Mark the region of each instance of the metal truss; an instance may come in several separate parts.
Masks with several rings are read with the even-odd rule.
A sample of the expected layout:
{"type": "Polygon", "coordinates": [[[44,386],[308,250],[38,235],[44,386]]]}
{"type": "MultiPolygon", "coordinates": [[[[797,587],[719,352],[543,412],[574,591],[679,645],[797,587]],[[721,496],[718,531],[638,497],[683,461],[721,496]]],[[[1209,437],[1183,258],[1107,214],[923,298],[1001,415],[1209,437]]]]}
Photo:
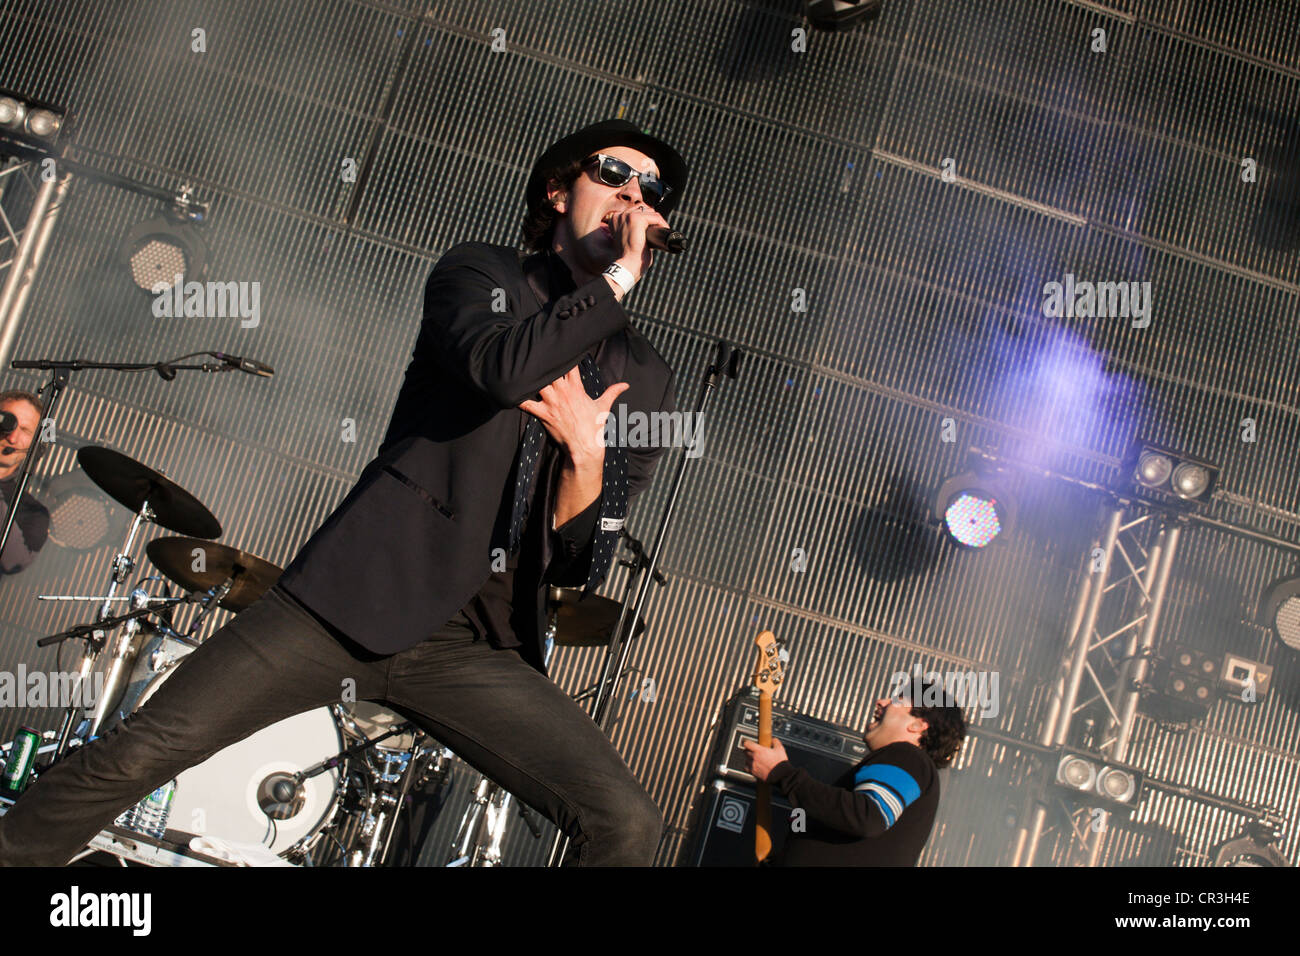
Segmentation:
{"type": "Polygon", "coordinates": [[[54,227],[58,219],[72,179],[71,173],[57,171],[57,166],[47,164],[47,158],[25,159],[10,157],[0,171],[0,369],[7,369],[11,360],[19,326],[54,227]]]}
{"type": "MultiPolygon", "coordinates": [[[[1052,748],[1080,743],[1070,735],[1078,716],[1085,711],[1098,714],[1092,739],[1085,742],[1087,750],[1119,763],[1127,762],[1133,725],[1155,643],[1168,584],[1182,528],[1178,519],[1116,500],[1106,507],[1101,538],[1095,540],[1084,562],[1084,572],[1070,621],[1067,643],[1038,742],[1052,748]]],[[[1105,838],[1110,813],[1086,808],[1064,809],[1073,834],[1062,862],[1097,863],[1105,838]],[[1080,810],[1087,816],[1079,826],[1080,810]]],[[[1013,865],[1033,865],[1044,832],[1049,808],[1046,797],[1036,801],[1029,822],[1018,831],[1013,865]]]]}

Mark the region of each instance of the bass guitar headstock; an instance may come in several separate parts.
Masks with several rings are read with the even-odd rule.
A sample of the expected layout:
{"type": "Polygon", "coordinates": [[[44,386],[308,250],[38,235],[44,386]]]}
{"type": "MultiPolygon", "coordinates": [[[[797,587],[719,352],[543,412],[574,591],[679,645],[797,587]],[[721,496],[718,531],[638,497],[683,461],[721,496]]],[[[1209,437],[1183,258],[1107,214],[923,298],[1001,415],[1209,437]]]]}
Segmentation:
{"type": "Polygon", "coordinates": [[[771,631],[763,631],[754,639],[759,651],[759,658],[753,679],[755,687],[761,692],[772,696],[776,693],[784,677],[783,668],[787,655],[782,646],[783,642],[779,641],[771,631]]]}

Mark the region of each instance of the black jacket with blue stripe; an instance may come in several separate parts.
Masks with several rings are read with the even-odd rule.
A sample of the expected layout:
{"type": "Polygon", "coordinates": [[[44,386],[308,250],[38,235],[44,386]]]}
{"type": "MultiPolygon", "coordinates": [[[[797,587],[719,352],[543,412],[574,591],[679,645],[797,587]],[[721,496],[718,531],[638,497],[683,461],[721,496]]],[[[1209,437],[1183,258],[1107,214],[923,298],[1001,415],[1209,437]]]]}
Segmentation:
{"type": "Polygon", "coordinates": [[[792,829],[778,864],[786,866],[914,866],[931,832],[938,807],[940,789],[937,771],[931,758],[921,748],[901,741],[874,751],[833,784],[823,783],[787,761],[774,768],[768,779],[804,816],[792,815],[792,829]]]}

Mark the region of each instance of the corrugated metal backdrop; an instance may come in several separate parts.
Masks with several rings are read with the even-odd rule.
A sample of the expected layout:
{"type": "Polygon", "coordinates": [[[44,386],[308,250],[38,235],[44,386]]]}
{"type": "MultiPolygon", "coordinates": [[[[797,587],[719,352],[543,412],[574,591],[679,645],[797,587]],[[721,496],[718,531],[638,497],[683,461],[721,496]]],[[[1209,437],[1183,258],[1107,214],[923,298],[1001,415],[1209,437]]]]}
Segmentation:
{"type": "MultiPolygon", "coordinates": [[[[562,132],[621,112],[675,143],[694,176],[675,221],[693,239],[692,253],[659,265],[628,302],[636,324],[679,372],[681,406],[693,402],[712,341],[723,336],[749,352],[741,379],[721,389],[663,563],[672,585],[652,597],[650,640],[633,655],[638,674],[656,679],[654,702],[624,702],[615,740],[665,812],[670,828],[660,862],[678,859],[717,709],[752,671],[752,636],[763,626],[788,639],[792,657],[783,704],[859,726],[891,673],[915,664],[999,672],[1002,712],[986,725],[1013,739],[1034,739],[1062,648],[1081,555],[1096,526],[1095,502],[1079,492],[1022,483],[1024,520],[1008,541],[981,553],[957,553],[923,524],[925,496],[961,466],[968,445],[992,446],[1092,480],[1107,480],[1134,435],[1185,447],[1223,465],[1221,516],[1300,541],[1296,452],[1300,444],[1300,14],[1291,2],[893,0],[862,30],[797,38],[797,0],[490,0],[134,2],[123,0],[0,0],[0,85],[72,107],[80,117],[74,157],[211,198],[211,278],[261,282],[261,325],[243,330],[236,319],[156,319],[112,257],[127,227],[158,212],[153,202],[83,180],[73,187],[37,285],[16,354],[140,360],[211,348],[262,358],[277,377],[78,374],[65,400],[51,474],[70,470],[78,442],[107,444],[169,473],[222,519],[226,541],[283,564],[345,492],[380,440],[416,332],[423,280],[439,254],[458,240],[516,241],[525,175],[538,151],[562,132]],[[1045,319],[1042,286],[1069,274],[1098,281],[1150,281],[1154,306],[1148,329],[1121,319],[1045,319]],[[346,157],[367,171],[357,183],[339,175],[346,157]],[[1242,442],[1242,418],[1254,419],[1259,440],[1242,442]],[[357,421],[357,441],[341,441],[342,419],[357,421]],[[1257,182],[1242,182],[1245,158],[1258,163],[1257,182]],[[206,53],[191,52],[193,30],[204,30],[206,53]]],[[[1279,806],[1292,821],[1284,851],[1297,853],[1297,660],[1253,622],[1261,587],[1297,564],[1291,555],[1193,528],[1179,553],[1161,635],[1220,655],[1228,649],[1276,665],[1274,694],[1253,708],[1220,701],[1203,725],[1174,728],[1139,718],[1132,759],[1158,780],[1232,801],[1279,806]]],[[[1014,747],[976,738],[954,770],[923,864],[1002,864],[1037,764],[1014,747]]],[[[84,609],[37,604],[36,592],[95,593],[115,546],[80,555],[51,545],[0,593],[0,662],[55,667],[32,641],[84,619],[84,609]]],[[[1190,795],[1160,789],[1108,836],[1103,862],[1205,865],[1207,850],[1243,821],[1190,795]]],[[[648,538],[665,499],[675,456],[633,512],[632,529],[648,538]]],[[[577,689],[594,677],[595,654],[565,652],[557,660],[562,683],[577,689]]],[[[11,710],[0,715],[1,733],[54,714],[11,710]]],[[[509,860],[536,863],[540,844],[513,838],[509,860]]],[[[4,387],[40,381],[11,372],[4,387]]]]}

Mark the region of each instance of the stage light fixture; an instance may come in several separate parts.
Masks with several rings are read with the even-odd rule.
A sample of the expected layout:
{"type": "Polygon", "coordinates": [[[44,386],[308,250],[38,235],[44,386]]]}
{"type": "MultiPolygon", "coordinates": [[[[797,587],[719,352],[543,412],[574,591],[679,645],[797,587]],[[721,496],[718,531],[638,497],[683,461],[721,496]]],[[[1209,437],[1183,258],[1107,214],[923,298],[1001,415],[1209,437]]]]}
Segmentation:
{"type": "Polygon", "coordinates": [[[1086,792],[1092,791],[1096,783],[1097,775],[1097,769],[1095,764],[1080,756],[1071,754],[1063,756],[1058,767],[1057,782],[1064,786],[1077,791],[1086,792]]]}
{"type": "Polygon", "coordinates": [[[115,525],[110,499],[79,470],[73,470],[48,482],[42,490],[50,515],[49,538],[55,544],[68,550],[81,551],[92,550],[104,542],[115,525]]]}
{"type": "Polygon", "coordinates": [[[1123,768],[1111,766],[1101,768],[1097,776],[1096,789],[1099,794],[1114,802],[1125,804],[1131,801],[1137,790],[1137,780],[1133,773],[1123,768]]]}
{"type": "Polygon", "coordinates": [[[11,91],[0,90],[0,131],[14,142],[48,152],[56,152],[67,123],[63,109],[11,91]]]}
{"type": "Polygon", "coordinates": [[[1220,469],[1208,462],[1139,441],[1130,450],[1124,461],[1124,474],[1121,491],[1145,501],[1178,511],[1203,510],[1209,503],[1220,469]]]}
{"type": "Polygon", "coordinates": [[[1219,686],[1223,693],[1236,700],[1258,702],[1268,695],[1271,688],[1272,667],[1230,652],[1224,655],[1219,675],[1219,686]]]}
{"type": "Polygon", "coordinates": [[[1260,623],[1265,626],[1271,628],[1281,641],[1292,650],[1300,650],[1300,577],[1294,576],[1275,581],[1266,591],[1260,605],[1260,623]]]}
{"type": "Polygon", "coordinates": [[[1014,499],[997,478],[977,471],[969,471],[948,480],[939,489],[932,503],[932,510],[954,540],[965,547],[984,548],[1000,535],[1009,532],[1015,521],[1016,507],[1014,499]]]}
{"type": "Polygon", "coordinates": [[[1202,465],[1189,462],[1182,462],[1174,468],[1171,480],[1171,486],[1175,494],[1186,500],[1195,500],[1200,498],[1209,486],[1211,479],[1211,472],[1202,465]]]}
{"type": "Polygon", "coordinates": [[[1144,777],[1136,768],[1116,763],[1078,749],[1064,748],[1059,754],[1052,782],[1056,787],[1089,804],[1113,810],[1130,810],[1139,802],[1144,777]]]}
{"type": "Polygon", "coordinates": [[[1151,695],[1145,707],[1148,713],[1158,719],[1181,722],[1205,718],[1218,696],[1221,662],[1198,650],[1180,645],[1172,645],[1155,661],[1148,690],[1151,695]]]}
{"type": "Polygon", "coordinates": [[[0,127],[11,132],[21,131],[26,112],[26,105],[14,97],[3,94],[0,98],[0,127]]]}
{"type": "Polygon", "coordinates": [[[1147,450],[1141,454],[1136,471],[1136,478],[1144,485],[1150,487],[1158,487],[1164,484],[1169,478],[1173,470],[1173,461],[1165,455],[1157,452],[1147,450]]]}
{"type": "Polygon", "coordinates": [[[137,225],[129,230],[120,247],[119,258],[128,270],[135,285],[152,294],[160,283],[169,288],[175,284],[179,275],[182,282],[201,281],[207,269],[209,252],[196,223],[202,221],[203,214],[187,202],[184,193],[164,214],[137,225]]]}
{"type": "Polygon", "coordinates": [[[805,7],[806,14],[813,25],[819,28],[833,30],[862,23],[879,10],[884,0],[808,0],[805,7]]]}
{"type": "Polygon", "coordinates": [[[56,136],[61,126],[61,118],[49,110],[40,109],[29,112],[26,123],[26,129],[29,134],[39,139],[48,139],[56,136]]]}

